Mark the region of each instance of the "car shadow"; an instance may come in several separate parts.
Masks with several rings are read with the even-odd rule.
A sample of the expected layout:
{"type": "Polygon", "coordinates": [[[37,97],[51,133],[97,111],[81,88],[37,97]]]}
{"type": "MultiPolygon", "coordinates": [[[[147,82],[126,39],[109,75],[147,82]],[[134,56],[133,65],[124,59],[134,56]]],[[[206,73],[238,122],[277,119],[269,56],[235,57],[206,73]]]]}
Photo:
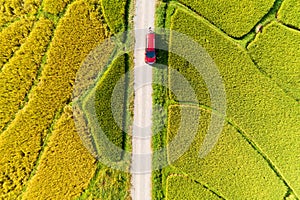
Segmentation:
{"type": "Polygon", "coordinates": [[[167,35],[163,34],[156,33],[155,41],[156,53],[156,64],[153,65],[153,67],[158,67],[158,69],[161,65],[168,66],[168,55],[169,41],[169,37],[167,35]]]}

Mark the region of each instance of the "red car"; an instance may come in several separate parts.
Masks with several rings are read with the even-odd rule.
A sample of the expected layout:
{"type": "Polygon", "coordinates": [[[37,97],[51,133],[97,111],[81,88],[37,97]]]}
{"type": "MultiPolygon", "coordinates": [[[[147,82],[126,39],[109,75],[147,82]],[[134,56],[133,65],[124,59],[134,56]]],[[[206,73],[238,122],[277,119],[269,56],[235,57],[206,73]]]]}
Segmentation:
{"type": "Polygon", "coordinates": [[[146,63],[151,65],[155,63],[156,61],[155,43],[155,33],[150,29],[152,28],[149,28],[149,32],[146,37],[146,42],[145,57],[145,61],[146,63]]]}

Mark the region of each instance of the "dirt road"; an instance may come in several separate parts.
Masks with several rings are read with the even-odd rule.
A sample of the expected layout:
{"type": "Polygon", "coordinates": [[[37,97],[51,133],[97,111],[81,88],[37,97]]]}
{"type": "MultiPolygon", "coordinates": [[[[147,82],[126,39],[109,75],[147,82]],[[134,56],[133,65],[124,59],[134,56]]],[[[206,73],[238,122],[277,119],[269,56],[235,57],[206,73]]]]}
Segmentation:
{"type": "Polygon", "coordinates": [[[151,143],[152,107],[152,67],[144,63],[145,40],[145,36],[149,27],[154,27],[155,4],[155,0],[136,0],[134,22],[135,36],[134,63],[135,61],[134,82],[135,95],[134,106],[134,119],[132,145],[132,150],[133,152],[131,168],[132,178],[132,182],[131,195],[133,200],[151,200],[151,165],[152,159],[151,152],[152,154],[151,143]]]}

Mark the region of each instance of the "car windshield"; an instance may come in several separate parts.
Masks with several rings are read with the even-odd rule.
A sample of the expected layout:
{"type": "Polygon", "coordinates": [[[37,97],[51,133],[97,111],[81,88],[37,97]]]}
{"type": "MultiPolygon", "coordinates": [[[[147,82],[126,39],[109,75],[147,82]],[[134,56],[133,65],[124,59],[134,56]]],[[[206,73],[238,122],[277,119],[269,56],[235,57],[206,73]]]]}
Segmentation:
{"type": "Polygon", "coordinates": [[[153,51],[147,51],[146,54],[147,57],[150,58],[154,58],[155,56],[155,52],[153,51]]]}

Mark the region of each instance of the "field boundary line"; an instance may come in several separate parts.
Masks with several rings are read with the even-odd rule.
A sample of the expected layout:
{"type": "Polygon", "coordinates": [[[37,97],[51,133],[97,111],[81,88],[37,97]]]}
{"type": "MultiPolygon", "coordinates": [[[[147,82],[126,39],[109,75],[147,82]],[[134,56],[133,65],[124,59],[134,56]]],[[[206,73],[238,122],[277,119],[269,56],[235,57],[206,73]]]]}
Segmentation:
{"type": "Polygon", "coordinates": [[[277,81],[273,80],[269,74],[264,70],[262,68],[253,58],[249,52],[247,52],[250,58],[255,66],[263,76],[267,77],[270,81],[274,83],[277,87],[281,89],[285,96],[292,99],[293,101],[298,102],[300,101],[298,100],[293,96],[287,92],[287,90],[278,84],[277,81]]]}
{"type": "Polygon", "coordinates": [[[300,32],[300,28],[297,27],[293,25],[289,24],[286,23],[281,20],[277,19],[277,22],[281,24],[286,27],[286,28],[291,29],[294,31],[300,32]]]}
{"type": "Polygon", "coordinates": [[[168,178],[169,180],[169,177],[183,177],[189,179],[197,184],[199,184],[200,185],[211,193],[218,197],[219,199],[226,200],[227,198],[223,197],[225,196],[220,194],[213,189],[209,185],[197,180],[192,177],[194,176],[192,176],[187,173],[186,173],[180,169],[172,165],[172,167],[176,168],[176,170],[177,170],[181,173],[183,174],[178,174],[176,173],[168,175],[166,181],[166,183],[168,178]]]}
{"type": "MultiPolygon", "coordinates": [[[[29,96],[31,93],[33,89],[38,83],[39,82],[35,83],[39,78],[41,74],[41,71],[43,67],[44,63],[43,63],[47,53],[53,36],[54,36],[54,32],[55,26],[54,26],[48,43],[45,51],[45,55],[42,57],[41,61],[37,70],[35,79],[33,80],[31,85],[30,87],[24,96],[23,100],[22,101],[19,106],[19,108],[10,119],[4,126],[0,133],[1,134],[7,130],[8,129],[10,124],[14,121],[19,112],[21,112],[28,102],[29,100],[29,96]]],[[[34,29],[38,21],[37,21],[32,24],[34,24],[32,28],[33,29],[34,29]]],[[[23,45],[26,41],[21,45],[22,47],[23,45]]],[[[17,50],[19,51],[21,47],[17,50]]],[[[0,72],[1,74],[1,70],[0,68],[0,72]]],[[[9,62],[8,60],[7,64],[9,62]]],[[[28,38],[30,35],[27,37],[28,38]]],[[[13,56],[10,58],[11,59],[13,56]]]]}
{"type": "Polygon", "coordinates": [[[220,32],[221,32],[230,38],[234,40],[236,39],[235,37],[231,36],[222,29],[219,27],[214,23],[209,20],[204,16],[198,12],[190,6],[187,5],[181,2],[172,0],[169,2],[172,6],[172,4],[176,5],[180,8],[185,9],[185,10],[190,12],[192,14],[198,17],[200,17],[204,19],[204,20],[210,24],[217,30],[220,32]]]}
{"type": "Polygon", "coordinates": [[[44,6],[45,0],[43,0],[42,4],[41,5],[41,6],[36,14],[36,18],[39,19],[42,17],[46,18],[52,21],[55,25],[56,28],[61,18],[62,19],[65,15],[66,13],[69,8],[69,6],[72,6],[70,5],[74,3],[78,0],[70,0],[65,6],[61,12],[57,14],[53,14],[46,11],[44,11],[44,6]],[[49,16],[54,17],[52,18],[57,18],[57,20],[55,19],[50,18],[49,16]]]}
{"type": "MultiPolygon", "coordinates": [[[[300,199],[299,198],[292,187],[289,184],[286,180],[286,179],[282,174],[278,168],[273,162],[267,155],[267,154],[263,152],[259,146],[251,139],[250,138],[246,132],[241,128],[232,120],[229,118],[225,116],[225,121],[236,130],[251,147],[266,161],[270,168],[276,175],[284,184],[287,188],[288,189],[295,195],[296,199],[300,199]]],[[[191,107],[199,108],[210,112],[210,114],[213,110],[215,114],[222,115],[221,113],[220,113],[216,110],[208,106],[201,104],[199,104],[199,105],[192,102],[186,102],[188,103],[183,103],[183,105],[186,104],[190,106],[191,107]]],[[[180,106],[180,104],[177,104],[177,106],[180,106]]]]}
{"type": "Polygon", "coordinates": [[[47,147],[49,140],[50,142],[50,137],[51,137],[54,130],[57,122],[61,117],[64,111],[64,108],[69,105],[66,105],[64,106],[56,112],[49,127],[49,128],[46,129],[47,133],[45,139],[41,138],[41,143],[42,145],[37,158],[35,162],[33,163],[33,167],[26,182],[26,184],[24,184],[21,192],[19,196],[18,194],[18,198],[22,199],[23,194],[27,191],[28,184],[35,175],[40,162],[46,147],[47,147]]]}
{"type": "MultiPolygon", "coordinates": [[[[32,25],[29,32],[27,37],[26,37],[24,42],[19,46],[17,50],[13,52],[11,56],[8,58],[7,62],[5,62],[2,66],[2,68],[0,65],[0,73],[2,73],[2,72],[5,67],[11,60],[16,54],[16,53],[20,51],[21,47],[26,43],[29,37],[32,32],[38,21],[39,20],[33,20],[32,25]]],[[[0,33],[1,35],[1,31],[0,33]]]]}
{"type": "Polygon", "coordinates": [[[167,3],[173,4],[190,11],[195,15],[202,18],[209,23],[217,30],[221,32],[233,40],[244,48],[245,48],[246,50],[250,43],[254,41],[257,35],[255,32],[256,27],[260,24],[262,24],[265,26],[271,22],[276,20],[277,19],[276,14],[279,10],[283,1],[284,0],[275,0],[272,7],[269,10],[255,25],[249,32],[240,37],[236,37],[232,36],[227,33],[222,29],[209,20],[204,16],[191,7],[181,2],[173,1],[173,0],[167,3]],[[271,19],[272,14],[273,15],[274,15],[273,19],[271,19]]]}
{"type": "Polygon", "coordinates": [[[19,17],[11,21],[7,22],[0,26],[0,33],[7,28],[12,24],[17,21],[19,21],[23,18],[19,17]]]}
{"type": "MultiPolygon", "coordinates": [[[[205,22],[209,23],[209,26],[215,30],[216,30],[225,37],[227,37],[224,39],[227,39],[233,42],[242,52],[247,54],[249,57],[251,61],[257,69],[259,73],[263,74],[261,75],[267,78],[272,82],[280,89],[281,89],[286,96],[293,99],[294,101],[299,102],[299,101],[290,95],[285,91],[285,89],[280,86],[272,79],[271,79],[269,75],[267,74],[262,70],[261,69],[252,58],[252,57],[249,53],[248,49],[243,47],[239,42],[239,41],[231,37],[219,29],[217,28],[207,20],[200,15],[196,14],[198,13],[193,13],[193,14],[195,17],[196,18],[204,19],[205,22]]],[[[179,10],[180,8],[184,9],[185,12],[188,8],[184,7],[184,5],[179,4],[181,3],[171,1],[172,3],[170,4],[179,5],[179,10]]],[[[249,43],[247,47],[251,44],[250,43],[254,41],[255,39],[249,43]]],[[[267,23],[266,26],[270,23],[273,21],[271,21],[267,23]]],[[[169,86],[170,84],[170,78],[169,80],[169,86]]],[[[281,0],[276,0],[279,1],[283,1],[281,0]]],[[[300,29],[299,30],[300,32],[300,29]]]]}
{"type": "MultiPolygon", "coordinates": [[[[15,119],[19,112],[21,112],[26,105],[29,101],[30,100],[29,97],[34,88],[37,86],[40,81],[39,82],[39,77],[41,77],[44,66],[46,63],[48,55],[53,38],[54,38],[58,23],[60,22],[58,20],[57,24],[50,19],[46,18],[49,20],[54,24],[51,37],[46,48],[46,50],[44,56],[43,56],[39,67],[38,68],[35,80],[33,80],[33,83],[29,89],[26,93],[24,97],[24,98],[20,104],[19,109],[11,118],[10,121],[7,122],[4,127],[0,132],[0,135],[8,129],[10,125],[15,119]]],[[[64,17],[66,11],[68,6],[77,0],[72,0],[65,8],[65,9],[60,19],[59,20],[64,17]]],[[[38,20],[34,22],[32,27],[32,31],[33,30],[39,20],[39,18],[36,19],[38,20]]],[[[22,46],[26,41],[21,45],[22,46]]],[[[27,38],[30,36],[29,34],[27,38]]],[[[1,74],[1,70],[0,68],[0,72],[1,74]]],[[[32,32],[31,30],[30,34],[32,32]]]]}
{"type": "Polygon", "coordinates": [[[256,39],[257,35],[255,30],[258,25],[266,26],[272,22],[277,20],[277,14],[284,0],[275,0],[272,7],[269,10],[256,24],[249,32],[240,39],[236,39],[239,41],[246,41],[246,44],[244,48],[247,49],[250,44],[256,39]],[[245,40],[248,38],[249,36],[249,40],[245,40]],[[253,35],[252,37],[250,36],[253,35]]]}
{"type": "MultiPolygon", "coordinates": [[[[215,25],[215,24],[210,21],[205,17],[199,13],[189,6],[186,5],[180,2],[174,1],[173,0],[168,3],[168,6],[177,6],[177,8],[180,8],[184,10],[189,12],[189,14],[191,14],[198,18],[200,17],[200,18],[204,19],[206,23],[207,23],[217,31],[222,34],[225,35],[232,40],[236,42],[237,39],[233,37],[228,34],[223,30],[215,25]]],[[[172,17],[172,16],[173,15],[169,16],[172,17]]]]}
{"type": "MultiPolygon", "coordinates": [[[[15,22],[20,20],[25,18],[22,16],[20,17],[19,15],[18,17],[12,20],[8,21],[0,26],[0,33],[6,28],[15,22]]],[[[25,14],[27,18],[29,16],[30,16],[34,17],[36,21],[35,22],[39,19],[37,16],[37,15],[39,11],[40,10],[41,10],[43,6],[44,0],[41,0],[41,3],[37,10],[37,13],[33,14],[28,14],[30,13],[25,14]]]]}
{"type": "Polygon", "coordinates": [[[292,191],[292,192],[295,196],[298,200],[298,198],[292,187],[291,187],[282,173],[279,169],[268,156],[267,154],[263,152],[261,148],[251,139],[248,137],[246,132],[242,130],[239,126],[229,119],[226,119],[227,123],[237,130],[238,133],[242,136],[245,141],[249,143],[252,148],[266,161],[270,168],[276,175],[284,184],[287,188],[288,190],[292,191]]]}

